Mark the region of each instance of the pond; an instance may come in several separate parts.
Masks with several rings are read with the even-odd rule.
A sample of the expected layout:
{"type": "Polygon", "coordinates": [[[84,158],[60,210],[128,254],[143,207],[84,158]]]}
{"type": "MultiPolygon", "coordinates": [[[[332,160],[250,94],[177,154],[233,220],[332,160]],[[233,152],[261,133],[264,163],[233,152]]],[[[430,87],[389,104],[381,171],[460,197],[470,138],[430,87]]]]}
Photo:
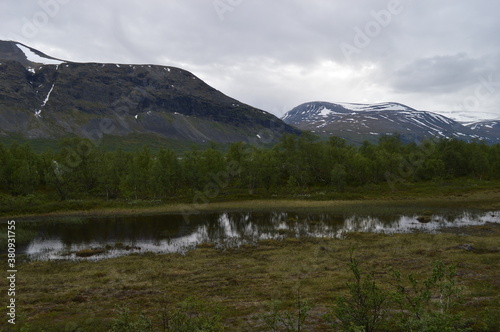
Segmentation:
{"type": "Polygon", "coordinates": [[[184,253],[197,246],[209,244],[221,249],[237,247],[244,244],[254,244],[263,239],[283,239],[289,237],[319,237],[342,238],[349,232],[405,233],[418,231],[427,232],[439,232],[442,228],[500,223],[500,211],[481,212],[461,211],[452,213],[428,215],[424,219],[418,215],[401,215],[387,216],[365,215],[337,215],[333,213],[252,212],[234,212],[204,213],[192,216],[188,219],[179,214],[170,214],[150,216],[107,217],[93,218],[67,218],[62,220],[20,221],[16,223],[17,254],[23,254],[32,260],[75,259],[103,259],[133,253],[151,252],[156,253],[184,253]]]}

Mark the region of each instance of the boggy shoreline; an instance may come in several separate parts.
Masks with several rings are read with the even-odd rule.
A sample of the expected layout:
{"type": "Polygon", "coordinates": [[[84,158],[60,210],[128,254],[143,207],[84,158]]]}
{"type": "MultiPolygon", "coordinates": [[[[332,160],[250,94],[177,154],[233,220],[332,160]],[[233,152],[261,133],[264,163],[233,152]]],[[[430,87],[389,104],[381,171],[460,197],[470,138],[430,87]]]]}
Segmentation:
{"type": "MultiPolygon", "coordinates": [[[[283,308],[293,310],[298,294],[312,307],[305,325],[308,329],[317,331],[328,330],[328,325],[323,317],[335,304],[335,297],[348,294],[346,283],[354,280],[348,266],[351,253],[357,258],[363,275],[372,274],[380,287],[390,289],[389,266],[399,269],[404,276],[411,274],[421,280],[429,276],[434,262],[441,261],[447,265],[455,265],[458,285],[463,288],[462,297],[453,312],[462,313],[473,331],[484,331],[491,317],[498,317],[500,295],[498,291],[500,224],[488,224],[481,226],[466,227],[437,234],[396,234],[350,233],[344,240],[334,239],[290,238],[282,241],[268,240],[234,249],[220,250],[205,244],[185,254],[135,254],[98,261],[39,261],[18,263],[18,291],[16,302],[19,314],[16,329],[28,325],[34,330],[58,331],[73,327],[83,331],[108,331],[125,309],[130,310],[130,321],[138,320],[142,311],[155,330],[161,331],[161,316],[165,309],[177,307],[187,299],[193,297],[206,303],[205,308],[220,307],[219,317],[226,331],[253,331],[265,329],[261,315],[269,310],[269,304],[276,300],[281,301],[283,308]]],[[[0,280],[0,287],[5,288],[6,280],[0,280]]],[[[0,325],[6,327],[4,319],[0,325]]]]}

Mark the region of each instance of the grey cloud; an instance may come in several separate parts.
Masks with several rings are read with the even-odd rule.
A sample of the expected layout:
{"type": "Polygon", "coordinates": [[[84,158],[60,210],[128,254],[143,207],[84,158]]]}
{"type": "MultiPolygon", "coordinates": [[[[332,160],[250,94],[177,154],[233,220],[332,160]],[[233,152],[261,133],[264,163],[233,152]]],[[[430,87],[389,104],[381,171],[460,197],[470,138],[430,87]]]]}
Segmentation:
{"type": "Polygon", "coordinates": [[[411,63],[394,72],[391,81],[392,88],[397,92],[410,93],[414,92],[419,93],[451,93],[456,92],[474,83],[481,74],[485,73],[484,60],[471,58],[465,54],[456,54],[458,55],[437,56],[417,59],[411,63]]]}
{"type": "MultiPolygon", "coordinates": [[[[37,1],[4,1],[0,3],[0,40],[19,35],[20,41],[54,56],[70,60],[120,63],[150,63],[179,66],[189,70],[228,95],[275,113],[281,113],[285,107],[315,99],[358,102],[398,101],[416,108],[449,109],[469,95],[473,90],[479,75],[498,70],[500,47],[498,41],[500,2],[495,0],[472,1],[466,0],[399,0],[404,9],[381,26],[379,31],[347,61],[340,46],[344,43],[354,44],[357,29],[364,30],[376,20],[374,14],[388,9],[393,0],[326,1],[322,0],[150,0],[146,1],[126,0],[41,0],[45,3],[61,3],[58,12],[31,37],[22,35],[23,25],[43,10],[37,1]],[[216,10],[213,3],[225,3],[230,9],[221,13],[216,10]]],[[[498,112],[500,118],[500,104],[496,104],[498,112]]]]}

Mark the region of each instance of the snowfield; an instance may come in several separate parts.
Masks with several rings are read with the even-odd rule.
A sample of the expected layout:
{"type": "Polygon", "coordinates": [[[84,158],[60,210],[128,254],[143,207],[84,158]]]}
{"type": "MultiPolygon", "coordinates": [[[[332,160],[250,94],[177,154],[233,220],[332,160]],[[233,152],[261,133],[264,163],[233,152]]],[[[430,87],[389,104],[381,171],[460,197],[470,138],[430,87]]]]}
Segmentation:
{"type": "Polygon", "coordinates": [[[63,61],[42,57],[38,55],[32,51],[28,48],[20,44],[16,44],[19,49],[23,52],[28,60],[35,63],[38,63],[46,65],[59,65],[65,62],[63,61]]]}

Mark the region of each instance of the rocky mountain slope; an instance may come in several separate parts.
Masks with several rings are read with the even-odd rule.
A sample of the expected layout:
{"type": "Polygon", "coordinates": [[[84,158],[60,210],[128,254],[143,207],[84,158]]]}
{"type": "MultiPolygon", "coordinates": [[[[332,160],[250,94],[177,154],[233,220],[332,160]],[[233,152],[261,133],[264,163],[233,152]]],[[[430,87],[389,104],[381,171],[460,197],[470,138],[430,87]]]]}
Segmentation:
{"type": "Polygon", "coordinates": [[[484,136],[488,137],[493,142],[500,143],[500,120],[487,120],[485,121],[476,122],[464,124],[468,127],[475,132],[480,132],[484,136]]]}
{"type": "Polygon", "coordinates": [[[399,133],[405,141],[419,141],[426,138],[457,138],[467,140],[484,140],[490,143],[500,143],[500,121],[483,122],[465,125],[446,117],[432,112],[420,111],[398,103],[363,104],[316,102],[310,102],[298,106],[288,112],[282,117],[283,121],[300,129],[310,131],[320,136],[339,136],[352,143],[360,143],[365,140],[376,142],[381,135],[399,133]]]}
{"type": "Polygon", "coordinates": [[[73,135],[97,139],[107,135],[124,136],[131,134],[148,134],[181,141],[201,142],[212,141],[224,143],[241,141],[270,143],[274,142],[284,133],[300,133],[271,114],[244,104],[211,87],[190,72],[174,67],[150,65],[134,65],[91,63],[76,63],[53,58],[37,50],[16,42],[0,41],[0,136],[19,135],[30,139],[39,138],[58,138],[73,135]]]}

